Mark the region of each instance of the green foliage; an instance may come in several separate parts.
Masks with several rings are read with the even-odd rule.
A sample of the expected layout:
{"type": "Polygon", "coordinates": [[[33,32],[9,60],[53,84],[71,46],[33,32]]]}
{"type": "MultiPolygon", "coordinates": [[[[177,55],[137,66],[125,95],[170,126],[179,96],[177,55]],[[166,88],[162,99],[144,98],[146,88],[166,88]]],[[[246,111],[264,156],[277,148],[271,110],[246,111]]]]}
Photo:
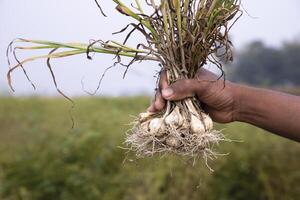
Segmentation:
{"type": "Polygon", "coordinates": [[[236,123],[224,126],[218,125],[218,128],[226,128],[225,133],[229,138],[244,142],[222,143],[218,151],[224,153],[231,152],[226,156],[220,156],[217,160],[208,162],[215,171],[211,173],[202,161],[198,161],[193,167],[192,162],[174,156],[149,158],[137,161],[130,153],[126,160],[125,150],[117,147],[123,145],[125,131],[131,127],[127,125],[132,119],[128,115],[135,115],[145,109],[148,103],[148,99],[140,97],[139,98],[107,99],[77,99],[74,113],[76,125],[72,131],[69,115],[69,105],[64,99],[53,99],[31,98],[26,99],[0,98],[0,199],[49,200],[103,199],[108,200],[123,199],[127,200],[170,199],[190,200],[197,199],[211,200],[216,199],[252,199],[296,199],[300,194],[298,185],[300,181],[299,164],[300,149],[298,144],[270,134],[245,124],[236,123]]]}
{"type": "Polygon", "coordinates": [[[227,160],[221,164],[217,164],[215,173],[211,185],[223,185],[223,187],[215,187],[213,194],[214,199],[238,199],[242,200],[247,199],[295,199],[300,193],[300,189],[297,187],[293,187],[292,184],[296,184],[300,182],[300,174],[298,169],[300,165],[299,156],[297,156],[300,150],[296,143],[293,144],[286,140],[280,138],[263,135],[266,133],[261,130],[255,130],[253,127],[249,129],[248,125],[239,124],[238,129],[232,130],[242,133],[246,133],[250,135],[243,135],[243,150],[239,152],[228,149],[231,153],[227,160]]]}
{"type": "Polygon", "coordinates": [[[300,85],[300,43],[298,42],[290,42],[285,44],[279,48],[268,47],[260,41],[250,43],[244,50],[239,53],[237,57],[237,61],[231,66],[232,70],[230,75],[232,80],[242,82],[248,83],[254,85],[276,86],[287,85],[300,85]]]}

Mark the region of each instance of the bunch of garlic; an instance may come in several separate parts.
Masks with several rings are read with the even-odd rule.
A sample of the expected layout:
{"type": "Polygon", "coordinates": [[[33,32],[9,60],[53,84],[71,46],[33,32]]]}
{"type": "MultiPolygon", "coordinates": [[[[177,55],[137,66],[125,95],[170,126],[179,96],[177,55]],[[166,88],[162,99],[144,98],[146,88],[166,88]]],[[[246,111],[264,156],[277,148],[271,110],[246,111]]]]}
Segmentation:
{"type": "Polygon", "coordinates": [[[185,134],[181,134],[181,132],[195,134],[203,134],[212,130],[213,126],[213,121],[208,115],[203,112],[197,112],[197,111],[191,100],[186,100],[185,103],[187,108],[189,117],[184,117],[183,112],[180,107],[176,106],[172,110],[169,114],[165,114],[165,115],[161,117],[157,117],[154,113],[145,112],[147,113],[141,113],[139,117],[139,122],[141,130],[141,134],[145,137],[151,137],[164,138],[163,141],[166,145],[172,148],[179,148],[181,145],[181,137],[185,137],[185,134]]]}

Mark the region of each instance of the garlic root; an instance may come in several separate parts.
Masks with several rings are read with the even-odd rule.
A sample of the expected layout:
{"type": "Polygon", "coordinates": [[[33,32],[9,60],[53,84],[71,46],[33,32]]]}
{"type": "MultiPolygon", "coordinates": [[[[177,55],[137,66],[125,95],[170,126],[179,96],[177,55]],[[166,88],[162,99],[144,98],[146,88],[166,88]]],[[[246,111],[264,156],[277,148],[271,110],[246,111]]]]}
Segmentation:
{"type": "Polygon", "coordinates": [[[150,112],[141,113],[132,132],[128,137],[126,141],[128,145],[142,157],[159,152],[161,153],[166,152],[168,153],[173,152],[177,154],[187,156],[187,155],[194,156],[201,154],[215,155],[213,151],[211,151],[212,144],[218,144],[219,141],[224,139],[223,135],[219,132],[213,130],[213,121],[207,114],[203,112],[197,103],[192,98],[177,102],[169,102],[164,113],[148,113],[150,112]]]}

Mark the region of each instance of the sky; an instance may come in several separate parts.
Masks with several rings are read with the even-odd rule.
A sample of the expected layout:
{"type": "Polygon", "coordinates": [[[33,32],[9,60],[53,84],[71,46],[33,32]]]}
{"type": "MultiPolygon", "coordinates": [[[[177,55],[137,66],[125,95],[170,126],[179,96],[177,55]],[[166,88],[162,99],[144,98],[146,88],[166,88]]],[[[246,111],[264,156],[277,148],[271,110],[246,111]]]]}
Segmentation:
{"type": "MultiPolygon", "coordinates": [[[[50,40],[64,42],[82,42],[87,43],[91,39],[101,39],[105,41],[111,39],[122,41],[126,34],[114,35],[110,34],[121,29],[128,23],[128,18],[114,11],[114,3],[110,1],[100,1],[108,17],[106,18],[101,15],[93,0],[4,0],[0,0],[0,93],[11,93],[7,86],[6,75],[8,68],[5,52],[7,46],[11,40],[18,37],[34,39],[50,40]]],[[[231,36],[237,52],[253,40],[261,40],[271,46],[279,46],[285,41],[291,41],[300,37],[300,0],[295,0],[242,0],[244,15],[232,29],[231,36]]],[[[82,89],[92,92],[97,86],[100,77],[104,70],[113,64],[113,56],[103,55],[95,55],[92,61],[86,59],[85,55],[78,56],[56,60],[52,62],[60,89],[70,96],[87,95],[82,89]]],[[[155,88],[156,76],[159,68],[155,62],[135,63],[123,80],[124,67],[117,67],[109,71],[103,80],[98,95],[109,96],[152,94],[155,88]]],[[[16,96],[23,95],[57,95],[49,73],[45,61],[37,61],[26,65],[27,72],[37,87],[34,91],[20,70],[13,73],[13,82],[16,92],[12,94],[16,96]]],[[[145,40],[138,34],[128,43],[132,45],[145,40]]],[[[43,52],[18,52],[19,58],[42,53],[43,52]]],[[[129,0],[123,2],[130,2],[129,0]]]]}

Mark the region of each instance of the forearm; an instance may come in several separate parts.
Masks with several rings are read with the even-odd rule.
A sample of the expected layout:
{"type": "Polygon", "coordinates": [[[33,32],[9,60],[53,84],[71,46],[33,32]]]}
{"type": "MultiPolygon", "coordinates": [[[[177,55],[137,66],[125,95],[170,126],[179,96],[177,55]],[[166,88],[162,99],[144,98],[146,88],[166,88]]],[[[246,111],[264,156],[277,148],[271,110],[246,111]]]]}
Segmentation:
{"type": "Polygon", "coordinates": [[[238,113],[236,116],[236,120],[239,121],[249,123],[264,129],[281,136],[295,140],[300,142],[300,97],[295,96],[269,90],[264,89],[260,89],[243,86],[237,86],[238,95],[237,100],[238,108],[238,113]]]}

